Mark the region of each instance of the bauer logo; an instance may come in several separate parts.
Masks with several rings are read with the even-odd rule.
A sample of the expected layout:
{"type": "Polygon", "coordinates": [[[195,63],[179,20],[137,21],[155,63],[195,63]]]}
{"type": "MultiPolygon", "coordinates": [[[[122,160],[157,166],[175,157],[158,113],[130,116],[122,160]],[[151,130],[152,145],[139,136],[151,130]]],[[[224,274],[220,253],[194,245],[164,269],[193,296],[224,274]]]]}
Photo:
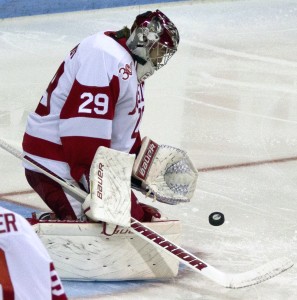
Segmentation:
{"type": "Polygon", "coordinates": [[[143,180],[146,178],[148,171],[155,155],[158,147],[158,145],[152,141],[151,140],[147,148],[137,172],[138,177],[142,179],[143,180]]]}
{"type": "Polygon", "coordinates": [[[103,184],[103,169],[104,165],[101,163],[99,163],[99,165],[97,175],[97,197],[102,200],[103,184]]]}

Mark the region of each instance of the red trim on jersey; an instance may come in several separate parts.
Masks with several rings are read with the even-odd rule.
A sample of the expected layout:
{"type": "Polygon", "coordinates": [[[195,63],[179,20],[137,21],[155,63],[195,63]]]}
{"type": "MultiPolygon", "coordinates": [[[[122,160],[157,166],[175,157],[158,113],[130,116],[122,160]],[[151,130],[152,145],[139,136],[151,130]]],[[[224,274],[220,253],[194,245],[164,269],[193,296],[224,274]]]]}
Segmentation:
{"type": "MultiPolygon", "coordinates": [[[[35,113],[41,116],[45,116],[49,114],[49,108],[41,103],[39,103],[35,111],[35,113]]],[[[42,99],[41,97],[41,99],[40,102],[42,99]]]]}
{"type": "MultiPolygon", "coordinates": [[[[63,62],[58,69],[56,73],[49,84],[46,91],[47,93],[46,105],[44,105],[41,103],[39,103],[35,111],[38,115],[43,116],[45,116],[49,114],[50,112],[50,104],[51,96],[53,92],[56,88],[58,84],[60,78],[63,74],[64,72],[64,68],[65,62],[63,62]]],[[[43,97],[42,97],[40,101],[41,101],[43,97]]]]}
{"type": "Polygon", "coordinates": [[[23,143],[23,147],[24,151],[30,153],[30,154],[42,157],[49,159],[65,162],[66,162],[63,151],[63,149],[62,145],[56,144],[46,140],[35,137],[32,136],[26,133],[24,134],[23,143]]]}
{"type": "Polygon", "coordinates": [[[136,156],[137,156],[140,150],[142,141],[141,142],[141,137],[138,131],[136,138],[136,139],[129,153],[132,154],[136,154],[136,156]]]}
{"type": "Polygon", "coordinates": [[[62,284],[54,267],[54,265],[51,261],[50,266],[51,282],[52,296],[52,300],[67,300],[62,284]]]}
{"type": "MultiPolygon", "coordinates": [[[[108,86],[101,87],[93,86],[87,86],[83,85],[76,80],[75,80],[68,97],[61,111],[60,118],[63,119],[68,119],[76,117],[85,117],[89,118],[113,120],[114,117],[115,107],[117,103],[120,91],[119,80],[118,76],[113,76],[108,86]],[[90,99],[90,94],[94,97],[100,93],[108,96],[108,111],[104,114],[100,114],[96,113],[96,109],[97,109],[95,101],[86,101],[82,95],[89,95],[85,99],[90,99]]],[[[103,146],[110,148],[111,141],[106,139],[77,136],[66,136],[61,137],[64,153],[67,153],[67,161],[70,166],[71,174],[75,180],[79,181],[82,175],[88,174],[92,161],[98,147],[103,146]]]]}
{"type": "Polygon", "coordinates": [[[3,300],[13,300],[15,299],[14,294],[14,290],[10,276],[8,267],[6,259],[5,253],[1,248],[0,251],[0,272],[1,270],[0,279],[0,285],[2,286],[3,294],[3,300]]]}
{"type": "Polygon", "coordinates": [[[111,144],[110,140],[96,138],[76,136],[72,137],[67,136],[61,138],[64,150],[67,155],[67,161],[70,166],[71,176],[77,181],[79,181],[83,174],[88,174],[92,161],[97,150],[99,146],[104,146],[110,148],[111,144]]]}
{"type": "Polygon", "coordinates": [[[115,107],[119,96],[119,79],[117,76],[113,76],[108,86],[86,86],[75,80],[72,87],[67,99],[61,111],[60,118],[65,119],[76,117],[98,118],[103,119],[112,120],[114,116],[115,107]],[[96,104],[95,98],[100,94],[107,95],[108,99],[108,109],[106,113],[101,114],[95,111],[99,108],[96,104]]]}

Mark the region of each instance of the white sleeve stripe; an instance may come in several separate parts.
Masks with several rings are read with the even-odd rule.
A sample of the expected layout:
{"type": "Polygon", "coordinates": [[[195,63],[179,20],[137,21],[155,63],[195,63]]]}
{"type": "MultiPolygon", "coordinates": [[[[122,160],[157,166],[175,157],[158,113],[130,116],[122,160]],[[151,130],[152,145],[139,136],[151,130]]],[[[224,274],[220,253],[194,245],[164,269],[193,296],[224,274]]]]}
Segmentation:
{"type": "Polygon", "coordinates": [[[71,119],[60,120],[60,137],[73,136],[79,136],[106,139],[110,140],[112,132],[112,121],[110,120],[81,117],[69,118],[71,119]]]}
{"type": "Polygon", "coordinates": [[[28,123],[26,129],[26,133],[34,137],[44,139],[53,143],[61,145],[61,142],[56,129],[58,125],[59,121],[53,118],[47,117],[42,117],[34,113],[29,115],[28,123]],[[48,125],[50,124],[51,126],[48,125]]]}

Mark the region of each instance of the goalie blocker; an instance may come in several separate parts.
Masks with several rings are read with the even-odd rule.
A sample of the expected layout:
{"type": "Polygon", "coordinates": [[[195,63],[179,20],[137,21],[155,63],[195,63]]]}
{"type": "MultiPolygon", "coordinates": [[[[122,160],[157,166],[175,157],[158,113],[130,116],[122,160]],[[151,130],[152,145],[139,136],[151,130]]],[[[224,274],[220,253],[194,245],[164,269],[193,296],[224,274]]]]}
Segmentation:
{"type": "Polygon", "coordinates": [[[159,145],[147,137],[145,137],[142,142],[141,148],[133,166],[132,187],[140,191],[148,196],[152,197],[161,202],[173,205],[183,202],[189,202],[194,193],[198,176],[198,172],[185,151],[166,145],[159,145]]]}

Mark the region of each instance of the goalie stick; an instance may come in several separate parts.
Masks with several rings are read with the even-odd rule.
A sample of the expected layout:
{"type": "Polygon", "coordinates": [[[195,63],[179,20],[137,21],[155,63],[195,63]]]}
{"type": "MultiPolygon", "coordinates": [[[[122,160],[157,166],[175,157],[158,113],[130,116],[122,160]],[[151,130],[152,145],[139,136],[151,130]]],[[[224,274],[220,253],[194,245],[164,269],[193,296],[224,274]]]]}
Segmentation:
{"type": "MultiPolygon", "coordinates": [[[[293,262],[287,258],[279,258],[257,268],[247,272],[231,274],[225,273],[212,266],[198,257],[179,246],[173,243],[148,227],[147,225],[140,222],[133,218],[131,218],[131,231],[140,237],[179,260],[180,262],[220,285],[227,288],[241,288],[260,283],[269,279],[283,272],[293,266],[293,262]]],[[[2,148],[21,160],[30,164],[35,167],[41,172],[55,181],[65,188],[70,192],[75,194],[81,198],[81,202],[83,202],[87,195],[87,193],[70,183],[61,178],[43,166],[42,166],[29,157],[22,154],[23,153],[0,139],[0,147],[2,148]]]]}

